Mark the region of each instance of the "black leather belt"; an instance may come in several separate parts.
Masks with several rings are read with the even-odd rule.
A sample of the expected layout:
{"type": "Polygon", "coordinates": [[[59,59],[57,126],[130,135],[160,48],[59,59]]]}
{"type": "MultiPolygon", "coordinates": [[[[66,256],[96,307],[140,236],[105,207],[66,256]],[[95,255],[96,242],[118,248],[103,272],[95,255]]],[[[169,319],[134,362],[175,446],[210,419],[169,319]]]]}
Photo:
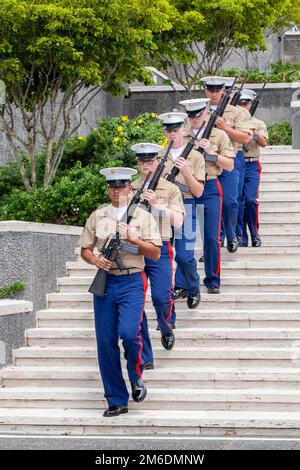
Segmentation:
{"type": "Polygon", "coordinates": [[[245,157],[245,162],[259,161],[258,160],[260,159],[257,157],[245,157]]]}

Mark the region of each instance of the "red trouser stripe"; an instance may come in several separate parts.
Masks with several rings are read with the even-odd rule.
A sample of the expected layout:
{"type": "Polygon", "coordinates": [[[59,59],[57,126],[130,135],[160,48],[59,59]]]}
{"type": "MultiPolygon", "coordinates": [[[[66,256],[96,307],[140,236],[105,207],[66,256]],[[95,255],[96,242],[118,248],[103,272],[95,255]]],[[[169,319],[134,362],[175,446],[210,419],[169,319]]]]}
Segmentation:
{"type": "Polygon", "coordinates": [[[137,335],[139,346],[139,350],[138,361],[136,365],[136,371],[140,378],[141,376],[142,378],[142,373],[140,369],[140,367],[142,363],[142,348],[143,350],[142,336],[139,334],[141,330],[141,324],[142,324],[145,307],[146,301],[146,297],[147,289],[148,285],[147,278],[144,272],[141,273],[143,283],[144,293],[144,301],[141,313],[140,322],[140,324],[138,330],[138,337],[137,335]]]}
{"type": "Polygon", "coordinates": [[[167,242],[169,257],[169,259],[171,267],[171,277],[170,296],[169,301],[170,307],[168,315],[166,319],[167,324],[172,315],[173,305],[173,300],[172,296],[173,288],[173,250],[170,242],[167,242]]]}
{"type": "Polygon", "coordinates": [[[258,203],[259,197],[259,190],[260,186],[261,178],[262,167],[259,161],[257,161],[258,167],[259,180],[257,192],[256,199],[257,199],[256,208],[256,212],[255,223],[254,227],[256,234],[258,233],[259,229],[259,201],[258,203]]]}
{"type": "Polygon", "coordinates": [[[220,209],[218,225],[218,232],[217,236],[218,244],[218,263],[217,267],[216,274],[218,277],[220,275],[221,267],[221,239],[220,237],[221,233],[222,213],[222,187],[218,179],[217,180],[217,185],[219,198],[220,204],[220,209]]]}

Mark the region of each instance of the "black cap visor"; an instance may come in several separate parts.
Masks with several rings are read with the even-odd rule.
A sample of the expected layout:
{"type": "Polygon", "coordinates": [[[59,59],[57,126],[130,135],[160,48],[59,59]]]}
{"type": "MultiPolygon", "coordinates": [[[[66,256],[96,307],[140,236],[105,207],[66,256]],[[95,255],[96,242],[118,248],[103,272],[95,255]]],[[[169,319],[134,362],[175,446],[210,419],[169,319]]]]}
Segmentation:
{"type": "Polygon", "coordinates": [[[131,182],[131,180],[127,180],[121,179],[123,180],[111,180],[107,181],[107,187],[127,187],[131,182]]]}
{"type": "Polygon", "coordinates": [[[181,128],[183,126],[183,122],[178,122],[180,123],[164,123],[164,130],[168,132],[181,128]]]}
{"type": "Polygon", "coordinates": [[[205,107],[199,110],[187,111],[186,111],[188,115],[189,118],[197,117],[201,116],[204,112],[206,108],[206,105],[205,107]]]}

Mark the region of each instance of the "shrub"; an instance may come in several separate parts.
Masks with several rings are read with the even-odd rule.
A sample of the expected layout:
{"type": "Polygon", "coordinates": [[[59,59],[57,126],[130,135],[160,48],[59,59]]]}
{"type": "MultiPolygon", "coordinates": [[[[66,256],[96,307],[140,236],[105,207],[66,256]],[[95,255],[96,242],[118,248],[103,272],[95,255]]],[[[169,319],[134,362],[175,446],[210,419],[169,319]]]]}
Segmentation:
{"type": "MultiPolygon", "coordinates": [[[[67,174],[56,181],[51,187],[45,188],[40,188],[28,194],[25,190],[14,189],[10,196],[0,208],[0,220],[18,220],[60,224],[83,225],[90,213],[100,205],[108,202],[105,178],[99,175],[100,166],[96,165],[83,168],[79,161],[67,174]]],[[[109,161],[106,166],[114,166],[123,164],[119,161],[109,161]]]]}
{"type": "Polygon", "coordinates": [[[282,121],[280,122],[270,126],[268,126],[269,138],[269,145],[291,145],[292,143],[292,127],[289,121],[282,121]]]}
{"type": "Polygon", "coordinates": [[[156,119],[156,114],[152,113],[146,113],[130,121],[126,116],[98,120],[98,128],[94,128],[88,136],[80,136],[69,141],[65,149],[59,170],[61,175],[63,171],[70,168],[79,160],[84,166],[94,163],[102,166],[106,165],[108,161],[113,161],[117,160],[122,161],[122,165],[130,167],[136,166],[135,154],[130,149],[132,144],[144,141],[145,142],[164,143],[164,134],[161,122],[156,119]]]}

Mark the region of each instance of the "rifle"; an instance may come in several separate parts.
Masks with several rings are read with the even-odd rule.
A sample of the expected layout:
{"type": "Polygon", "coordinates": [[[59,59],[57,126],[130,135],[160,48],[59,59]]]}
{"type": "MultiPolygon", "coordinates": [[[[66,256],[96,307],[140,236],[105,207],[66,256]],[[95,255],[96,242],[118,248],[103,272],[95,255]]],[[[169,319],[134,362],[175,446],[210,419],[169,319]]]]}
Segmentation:
{"type": "MultiPolygon", "coordinates": [[[[209,140],[212,132],[215,125],[216,120],[218,117],[222,117],[228,104],[230,100],[230,96],[235,84],[237,77],[235,79],[231,87],[227,90],[225,92],[216,109],[214,110],[209,119],[206,127],[201,138],[209,140]]],[[[210,155],[206,154],[204,150],[200,147],[195,150],[201,153],[204,157],[205,161],[217,162],[217,155],[210,155]]]]}
{"type": "Polygon", "coordinates": [[[262,96],[262,94],[267,82],[265,81],[260,91],[260,95],[259,96],[257,95],[253,101],[252,103],[249,111],[252,117],[254,115],[256,111],[262,96]]]}
{"type": "MultiPolygon", "coordinates": [[[[117,230],[116,236],[111,236],[107,238],[104,245],[101,250],[101,255],[110,261],[115,261],[119,269],[121,270],[125,269],[123,262],[118,255],[119,250],[127,243],[120,238],[119,232],[117,230]]],[[[149,172],[143,184],[139,190],[137,190],[134,196],[128,206],[125,213],[120,221],[129,224],[133,216],[134,211],[140,202],[143,191],[150,177],[151,172],[149,172]]],[[[100,297],[104,297],[107,279],[107,271],[99,268],[97,273],[88,291],[100,297]]]]}
{"type": "MultiPolygon", "coordinates": [[[[189,192],[189,186],[181,183],[176,182],[176,178],[178,175],[180,170],[174,165],[170,173],[166,174],[164,178],[168,181],[172,183],[177,185],[182,192],[189,192]]],[[[198,138],[206,122],[204,121],[198,130],[196,134],[192,137],[191,138],[187,144],[180,157],[186,160],[194,147],[194,145],[198,138]]]]}
{"type": "MultiPolygon", "coordinates": [[[[175,141],[171,140],[168,146],[165,154],[161,161],[157,167],[153,176],[147,189],[155,191],[158,185],[159,181],[160,178],[163,172],[167,158],[169,154],[171,148],[174,142],[175,141]]],[[[139,206],[143,206],[146,210],[150,210],[150,204],[147,200],[143,199],[139,206]]]]}
{"type": "MultiPolygon", "coordinates": [[[[252,117],[254,115],[260,102],[264,88],[265,88],[267,82],[265,80],[260,91],[260,96],[256,96],[252,103],[249,111],[252,117]]],[[[249,150],[249,146],[247,144],[243,144],[243,149],[246,154],[249,150]]]]}
{"type": "Polygon", "coordinates": [[[230,102],[230,103],[232,106],[236,106],[237,105],[239,101],[241,96],[241,92],[243,88],[246,81],[246,79],[245,77],[242,81],[240,88],[236,91],[230,102]]]}

